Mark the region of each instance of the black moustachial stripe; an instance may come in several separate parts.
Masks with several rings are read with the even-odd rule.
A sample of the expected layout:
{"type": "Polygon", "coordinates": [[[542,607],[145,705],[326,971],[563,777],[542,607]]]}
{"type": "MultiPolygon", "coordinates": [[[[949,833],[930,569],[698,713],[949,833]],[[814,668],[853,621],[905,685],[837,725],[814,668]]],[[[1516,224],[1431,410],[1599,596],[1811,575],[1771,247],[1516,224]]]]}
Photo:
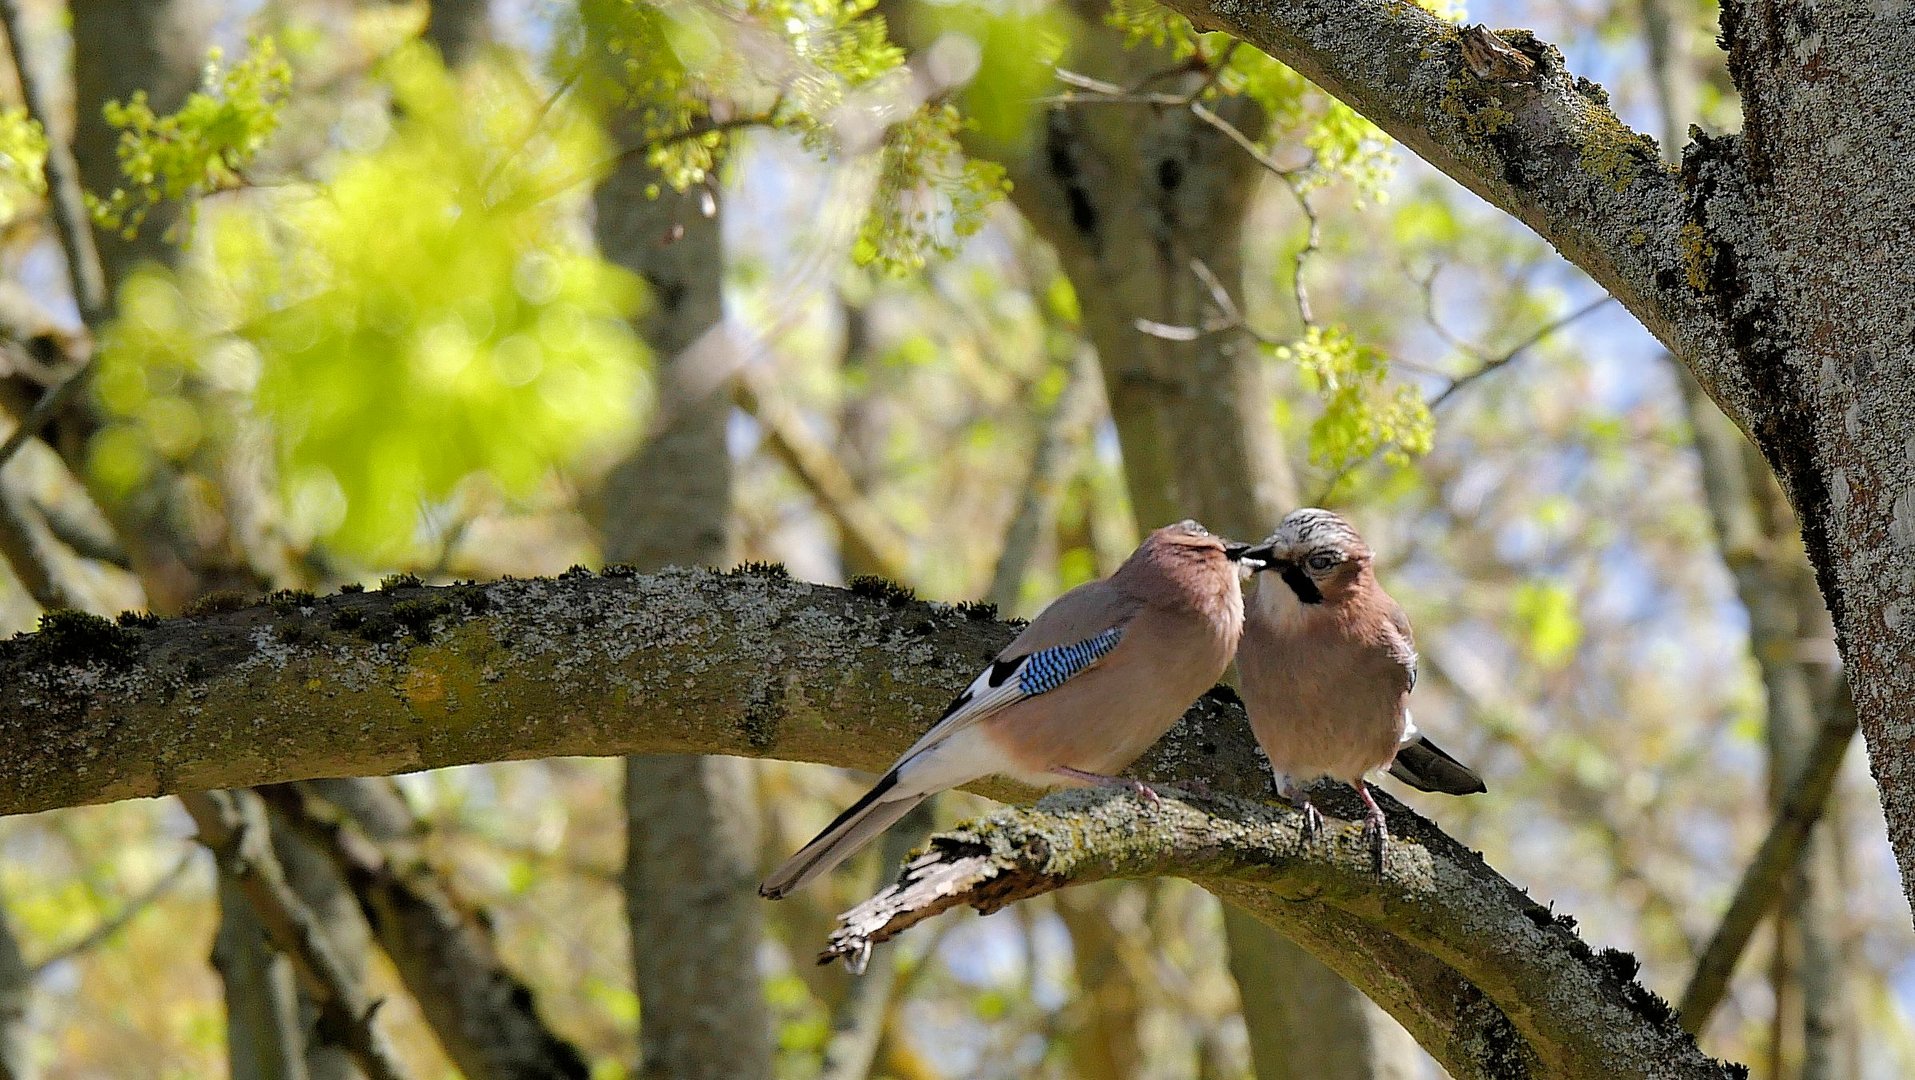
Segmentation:
{"type": "Polygon", "coordinates": [[[1278,569],[1283,581],[1289,586],[1300,602],[1307,604],[1321,604],[1324,598],[1321,592],[1303,569],[1295,564],[1287,562],[1280,565],[1278,569]]]}

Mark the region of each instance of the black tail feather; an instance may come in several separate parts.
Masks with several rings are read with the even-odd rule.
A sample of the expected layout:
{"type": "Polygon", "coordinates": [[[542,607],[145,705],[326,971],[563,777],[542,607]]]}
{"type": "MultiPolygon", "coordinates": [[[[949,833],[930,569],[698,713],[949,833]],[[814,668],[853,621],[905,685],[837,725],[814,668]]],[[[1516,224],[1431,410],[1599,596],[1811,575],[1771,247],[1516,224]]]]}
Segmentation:
{"type": "Polygon", "coordinates": [[[1413,742],[1400,748],[1389,771],[1392,776],[1418,790],[1459,796],[1484,792],[1488,789],[1479,775],[1424,736],[1413,742]]]}

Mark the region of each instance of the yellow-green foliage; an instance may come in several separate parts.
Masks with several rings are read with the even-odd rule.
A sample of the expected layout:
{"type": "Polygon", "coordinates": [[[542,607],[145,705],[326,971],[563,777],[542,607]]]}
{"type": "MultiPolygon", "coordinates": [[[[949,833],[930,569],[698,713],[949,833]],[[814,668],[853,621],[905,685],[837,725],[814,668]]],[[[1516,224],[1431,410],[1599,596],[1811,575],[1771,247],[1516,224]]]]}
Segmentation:
{"type": "MultiPolygon", "coordinates": [[[[913,270],[954,250],[956,239],[976,231],[987,208],[1008,189],[1001,167],[960,154],[955,136],[969,123],[951,101],[916,102],[914,81],[872,0],[749,0],[736,10],[637,0],[584,0],[576,22],[562,32],[556,67],[596,107],[618,111],[619,138],[641,149],[664,183],[680,190],[706,180],[721,162],[729,134],[713,124],[749,118],[757,126],[796,133],[807,148],[822,155],[876,152],[878,181],[854,253],[858,261],[896,272],[913,270]],[[746,58],[781,46],[787,53],[755,65],[746,58]],[[860,136],[860,145],[846,146],[844,129],[860,136]],[[752,39],[750,51],[738,47],[739,35],[752,39]],[[723,116],[714,116],[713,102],[724,102],[723,116]],[[879,137],[866,143],[861,136],[875,128],[879,137]]],[[[1003,126],[1002,102],[992,101],[991,124],[1003,126]]]]}
{"type": "Polygon", "coordinates": [[[22,106],[0,110],[0,224],[9,221],[27,205],[39,199],[45,192],[44,165],[47,149],[45,133],[37,121],[31,119],[22,106]]]}
{"type": "Polygon", "coordinates": [[[965,121],[953,104],[935,104],[919,110],[911,118],[888,129],[880,159],[877,196],[861,227],[852,255],[860,265],[874,264],[896,273],[922,268],[931,257],[948,257],[955,252],[957,239],[976,233],[990,204],[1009,190],[1009,184],[1001,165],[965,156],[956,139],[965,121]]]}
{"type": "Polygon", "coordinates": [[[384,64],[397,115],[383,145],[339,159],[336,172],[318,189],[221,207],[203,223],[201,242],[184,270],[148,270],[123,289],[120,320],[107,336],[98,389],[118,422],[101,437],[94,462],[103,479],[122,490],[140,483],[156,454],[181,460],[232,426],[208,400],[226,398],[234,415],[257,414],[270,426],[293,525],[354,554],[374,557],[407,551],[419,509],[476,475],[516,494],[591,446],[630,428],[643,355],[625,321],[638,303],[637,281],[595,256],[571,224],[577,178],[609,155],[596,127],[565,107],[541,113],[545,95],[517,69],[479,64],[455,82],[427,49],[410,49],[384,64]]]}
{"type": "Polygon", "coordinates": [[[1039,99],[1056,89],[1056,67],[1068,42],[1070,23],[1057,7],[963,3],[920,5],[929,30],[942,35],[957,35],[976,44],[977,72],[958,93],[957,104],[977,133],[976,141],[993,154],[1013,155],[1034,130],[1033,115],[1039,99]]]}
{"type": "Polygon", "coordinates": [[[1388,461],[1401,466],[1430,450],[1434,427],[1427,405],[1414,387],[1404,385],[1387,389],[1388,360],[1379,350],[1361,345],[1343,328],[1312,326],[1299,341],[1275,350],[1279,358],[1296,365],[1307,386],[1321,398],[1322,412],[1312,423],[1308,439],[1313,463],[1338,471],[1380,454],[1388,461]]]}
{"type": "Polygon", "coordinates": [[[191,94],[177,112],[163,117],[153,112],[143,90],[126,102],[109,102],[104,109],[105,118],[121,132],[117,153],[126,188],[116,188],[107,198],[89,200],[98,223],[132,237],[156,205],[238,186],[244,182],[243,169],[276,129],[291,81],[291,69],[280,57],[272,37],[255,38],[248,56],[230,69],[221,70],[222,52],[217,48],[210,51],[200,90],[191,94]]]}

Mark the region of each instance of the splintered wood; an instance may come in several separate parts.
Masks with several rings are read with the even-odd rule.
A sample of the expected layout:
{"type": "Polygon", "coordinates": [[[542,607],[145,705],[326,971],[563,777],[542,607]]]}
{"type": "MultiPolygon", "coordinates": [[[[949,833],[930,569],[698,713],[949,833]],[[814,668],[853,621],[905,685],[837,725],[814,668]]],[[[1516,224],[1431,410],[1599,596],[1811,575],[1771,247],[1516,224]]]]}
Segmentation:
{"type": "Polygon", "coordinates": [[[1015,859],[993,854],[987,845],[954,837],[936,837],[929,851],[906,864],[898,881],[839,917],[839,927],[830,934],[827,947],[817,958],[821,965],[842,958],[851,973],[862,974],[874,944],[886,941],[919,922],[955,907],[967,905],[986,915],[1019,900],[1063,887],[1069,879],[1032,870],[1024,862],[1042,863],[1045,853],[1025,848],[1015,859]]]}

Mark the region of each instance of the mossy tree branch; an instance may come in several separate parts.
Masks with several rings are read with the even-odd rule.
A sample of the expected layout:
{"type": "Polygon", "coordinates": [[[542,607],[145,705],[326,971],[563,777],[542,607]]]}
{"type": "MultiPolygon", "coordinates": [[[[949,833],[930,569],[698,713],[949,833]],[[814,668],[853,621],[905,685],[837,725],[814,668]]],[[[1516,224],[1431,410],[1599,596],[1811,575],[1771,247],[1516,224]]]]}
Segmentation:
{"type": "Polygon", "coordinates": [[[1636,981],[1636,959],[1616,950],[1595,951],[1576,936],[1573,919],[1555,914],[1497,875],[1477,856],[1401,805],[1389,802],[1392,835],[1382,876],[1373,873],[1369,850],[1356,825],[1335,826],[1317,843],[1304,843],[1295,811],[1226,796],[1151,804],[1111,791],[1073,791],[1050,796],[1033,808],[1011,808],[935,837],[893,885],[845,915],[822,960],[855,956],[933,914],[967,904],[987,913],[1057,888],[1109,879],[1178,876],[1195,881],[1300,943],[1382,1004],[1456,1077],[1731,1077],[1745,1071],[1704,1056],[1677,1024],[1671,1007],[1636,981]]]}
{"type": "MultiPolygon", "coordinates": [[[[984,608],[931,605],[876,583],[845,590],[800,583],[765,567],[741,572],[571,573],[560,578],[426,589],[400,581],[379,592],[326,597],[279,593],[261,605],[119,626],[67,612],[0,648],[0,814],[135,797],[543,756],[687,752],[766,756],[872,769],[888,764],[1015,631],[984,608]]],[[[1077,795],[996,819],[985,850],[1041,891],[1075,881],[1166,874],[1189,877],[1272,923],[1377,998],[1459,1076],[1586,1075],[1619,1062],[1673,1061],[1656,1075],[1722,1076],[1639,986],[1626,956],[1592,953],[1569,929],[1429,823],[1394,805],[1388,871],[1379,882],[1353,832],[1301,853],[1290,811],[1247,802],[1268,787],[1240,708],[1223,689],[1200,702],[1133,771],[1165,786],[1201,779],[1215,792],[1204,813],[1172,802],[1158,810],[1077,795]],[[1043,837],[1043,849],[1009,842],[1043,837]]],[[[996,782],[978,789],[1003,798],[1024,793],[996,782]]]]}

